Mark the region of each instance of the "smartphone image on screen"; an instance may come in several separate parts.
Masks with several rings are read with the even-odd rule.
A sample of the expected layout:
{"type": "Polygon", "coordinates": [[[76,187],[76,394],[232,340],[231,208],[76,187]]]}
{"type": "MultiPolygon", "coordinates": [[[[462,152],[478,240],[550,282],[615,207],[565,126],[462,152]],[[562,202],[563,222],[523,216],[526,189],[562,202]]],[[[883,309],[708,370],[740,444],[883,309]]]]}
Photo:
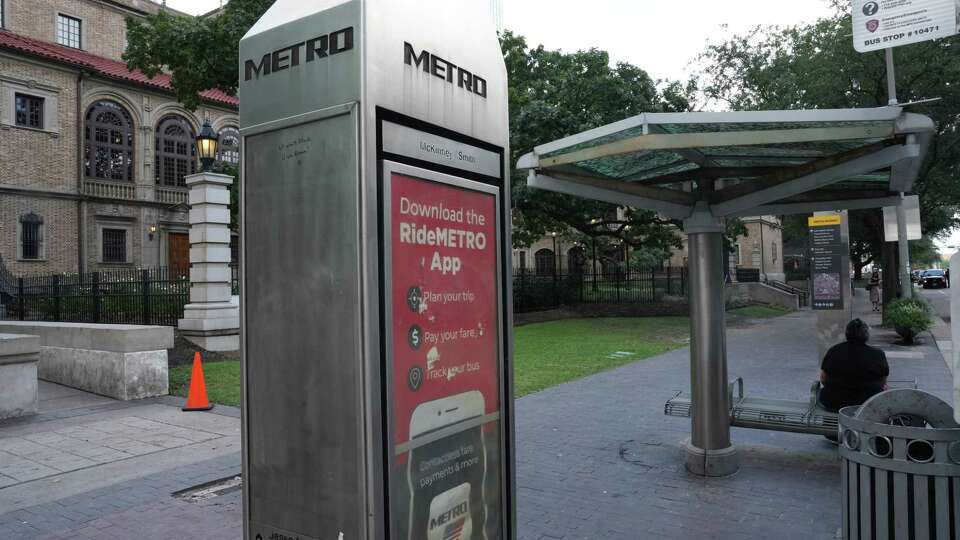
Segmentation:
{"type": "Polygon", "coordinates": [[[410,431],[411,452],[408,461],[409,515],[408,539],[439,540],[484,540],[486,513],[483,497],[486,462],[482,425],[478,420],[484,416],[484,398],[480,391],[469,391],[418,405],[411,416],[410,431]]]}

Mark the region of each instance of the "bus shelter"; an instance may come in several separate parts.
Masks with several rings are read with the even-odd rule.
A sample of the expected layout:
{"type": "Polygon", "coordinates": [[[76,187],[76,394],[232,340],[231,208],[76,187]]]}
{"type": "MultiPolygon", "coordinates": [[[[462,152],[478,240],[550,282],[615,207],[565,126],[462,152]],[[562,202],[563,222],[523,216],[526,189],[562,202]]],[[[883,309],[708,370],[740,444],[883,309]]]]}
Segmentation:
{"type": "Polygon", "coordinates": [[[528,186],[655,212],[680,222],[688,237],[691,329],[690,362],[692,407],[691,437],[685,443],[685,465],[692,473],[708,476],[726,476],[739,470],[739,459],[731,442],[725,328],[723,235],[725,219],[742,216],[777,215],[900,205],[904,193],[911,193],[934,131],[934,123],[926,116],[906,112],[900,106],[866,109],[677,113],[646,113],[538,146],[519,160],[516,168],[528,171],[528,186]]]}

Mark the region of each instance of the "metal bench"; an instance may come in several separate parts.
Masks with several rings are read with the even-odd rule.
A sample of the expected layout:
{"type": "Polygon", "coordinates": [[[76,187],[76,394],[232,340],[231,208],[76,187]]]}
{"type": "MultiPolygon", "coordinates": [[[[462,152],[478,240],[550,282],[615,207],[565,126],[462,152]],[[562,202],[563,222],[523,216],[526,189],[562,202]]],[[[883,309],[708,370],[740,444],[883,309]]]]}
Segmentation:
{"type": "MultiPolygon", "coordinates": [[[[825,435],[836,435],[838,431],[838,413],[825,410],[819,406],[817,397],[822,384],[815,380],[810,387],[810,398],[806,401],[770,399],[764,398],[744,397],[743,379],[738,377],[728,385],[728,394],[730,406],[730,425],[738,427],[778,431],[825,435]]],[[[679,392],[665,403],[665,415],[690,418],[691,414],[691,400],[689,395],[679,392]]],[[[887,381],[891,386],[896,385],[917,387],[917,380],[911,381],[887,381]]]]}
{"type": "MultiPolygon", "coordinates": [[[[737,378],[728,385],[728,395],[731,406],[730,415],[730,425],[747,428],[825,435],[836,435],[838,427],[838,414],[818,407],[817,398],[820,387],[819,381],[815,381],[811,386],[810,399],[806,401],[786,400],[746,397],[744,395],[742,378],[737,378]]],[[[691,417],[691,400],[689,395],[679,392],[665,403],[665,415],[679,417],[691,417]]]]}

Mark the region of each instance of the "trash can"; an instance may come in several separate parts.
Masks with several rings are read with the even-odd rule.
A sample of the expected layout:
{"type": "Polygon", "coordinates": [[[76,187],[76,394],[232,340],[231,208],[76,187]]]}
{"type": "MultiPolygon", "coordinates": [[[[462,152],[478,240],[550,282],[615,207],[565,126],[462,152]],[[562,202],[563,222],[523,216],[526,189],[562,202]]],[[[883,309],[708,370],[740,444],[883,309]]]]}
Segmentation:
{"type": "Polygon", "coordinates": [[[960,425],[955,421],[952,408],[944,401],[929,393],[912,389],[897,389],[876,395],[861,406],[847,407],[839,411],[839,427],[843,512],[843,538],[851,540],[868,539],[906,539],[955,540],[960,538],[960,425]]]}

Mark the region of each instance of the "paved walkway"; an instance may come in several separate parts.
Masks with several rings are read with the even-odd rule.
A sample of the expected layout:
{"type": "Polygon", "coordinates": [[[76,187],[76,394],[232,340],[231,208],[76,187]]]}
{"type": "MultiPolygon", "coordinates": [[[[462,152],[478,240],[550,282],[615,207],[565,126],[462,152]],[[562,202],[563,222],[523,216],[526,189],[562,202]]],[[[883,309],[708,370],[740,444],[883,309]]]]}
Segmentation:
{"type": "MultiPolygon", "coordinates": [[[[689,420],[662,416],[664,401],[676,391],[688,389],[688,350],[682,349],[528,396],[517,401],[518,527],[521,539],[754,538],[835,538],[840,526],[839,464],[835,447],[815,436],[735,429],[732,437],[742,457],[742,470],[731,478],[706,480],[688,475],[681,465],[679,443],[689,432],[689,420]]],[[[0,423],[0,476],[9,485],[0,489],[0,539],[29,538],[240,538],[240,496],[236,491],[199,502],[188,502],[170,494],[239,473],[239,425],[234,409],[217,407],[218,414],[180,412],[172,399],[120,403],[45,384],[45,412],[30,421],[0,423]]],[[[730,376],[744,376],[748,394],[803,400],[818,369],[812,312],[801,312],[731,330],[728,335],[730,376]]],[[[921,387],[949,399],[951,390],[945,363],[931,338],[918,347],[898,347],[891,332],[876,331],[874,341],[888,351],[894,379],[918,379],[921,387]]],[[[858,309],[865,303],[860,290],[858,309]]]]}
{"type": "Polygon", "coordinates": [[[217,414],[185,414],[176,406],[180,400],[169,398],[122,402],[41,381],[41,413],[33,418],[0,423],[0,538],[6,540],[44,538],[112,538],[123,539],[210,538],[237,539],[240,511],[238,498],[230,504],[189,503],[172,497],[171,493],[239,473],[240,428],[236,409],[216,408],[217,414]]]}

